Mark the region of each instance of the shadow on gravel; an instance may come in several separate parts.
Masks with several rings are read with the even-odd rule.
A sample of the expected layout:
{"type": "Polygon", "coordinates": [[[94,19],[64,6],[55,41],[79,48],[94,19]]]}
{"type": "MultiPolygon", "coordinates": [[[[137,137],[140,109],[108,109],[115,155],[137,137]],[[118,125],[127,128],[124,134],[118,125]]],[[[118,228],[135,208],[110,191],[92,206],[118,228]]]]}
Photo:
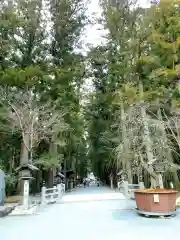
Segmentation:
{"type": "Polygon", "coordinates": [[[176,216],[164,217],[147,217],[143,215],[138,214],[135,209],[126,209],[120,210],[122,209],[111,210],[113,220],[118,221],[124,221],[128,222],[130,226],[134,227],[134,226],[138,227],[143,226],[150,226],[154,228],[157,228],[158,226],[162,226],[164,227],[172,225],[174,225],[177,220],[178,220],[179,223],[180,217],[180,211],[177,211],[177,215],[176,216]]]}

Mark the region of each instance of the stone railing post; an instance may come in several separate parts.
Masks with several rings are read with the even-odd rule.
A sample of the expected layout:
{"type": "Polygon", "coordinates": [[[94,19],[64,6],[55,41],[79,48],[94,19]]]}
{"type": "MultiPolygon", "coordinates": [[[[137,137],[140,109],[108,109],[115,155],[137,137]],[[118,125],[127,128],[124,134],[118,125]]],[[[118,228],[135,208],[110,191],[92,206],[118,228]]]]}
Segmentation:
{"type": "Polygon", "coordinates": [[[70,185],[70,189],[73,189],[73,180],[71,178],[70,185]]]}
{"type": "Polygon", "coordinates": [[[51,197],[52,202],[54,202],[54,199],[57,192],[57,190],[56,186],[53,186],[53,191],[51,197]]]}
{"type": "Polygon", "coordinates": [[[118,181],[117,184],[118,189],[120,192],[120,181],[118,181]]]}
{"type": "Polygon", "coordinates": [[[129,195],[128,189],[129,185],[128,187],[128,181],[124,181],[123,185],[124,191],[125,198],[126,196],[128,199],[129,195]]]}
{"type": "Polygon", "coordinates": [[[171,181],[170,183],[170,188],[173,189],[174,187],[173,183],[171,181]]]}
{"type": "Polygon", "coordinates": [[[60,199],[62,195],[62,184],[58,184],[57,186],[58,194],[58,199],[60,199]]]}
{"type": "Polygon", "coordinates": [[[65,192],[65,184],[61,183],[62,190],[65,192]]]}
{"type": "Polygon", "coordinates": [[[46,188],[44,185],[41,189],[41,204],[46,204],[46,188]]]}
{"type": "Polygon", "coordinates": [[[141,189],[145,189],[144,182],[139,182],[139,188],[141,189]]]}

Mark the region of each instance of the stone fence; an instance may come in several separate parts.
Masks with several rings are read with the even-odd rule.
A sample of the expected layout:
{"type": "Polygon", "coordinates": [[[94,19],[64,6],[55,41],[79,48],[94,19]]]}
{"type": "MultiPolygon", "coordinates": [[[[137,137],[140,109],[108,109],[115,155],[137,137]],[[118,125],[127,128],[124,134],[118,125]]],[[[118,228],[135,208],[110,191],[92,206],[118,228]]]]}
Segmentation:
{"type": "Polygon", "coordinates": [[[59,184],[58,185],[53,187],[54,188],[47,188],[44,186],[42,187],[41,196],[41,204],[45,204],[54,203],[60,200],[62,196],[65,191],[65,184],[61,184],[63,183],[59,184]]]}

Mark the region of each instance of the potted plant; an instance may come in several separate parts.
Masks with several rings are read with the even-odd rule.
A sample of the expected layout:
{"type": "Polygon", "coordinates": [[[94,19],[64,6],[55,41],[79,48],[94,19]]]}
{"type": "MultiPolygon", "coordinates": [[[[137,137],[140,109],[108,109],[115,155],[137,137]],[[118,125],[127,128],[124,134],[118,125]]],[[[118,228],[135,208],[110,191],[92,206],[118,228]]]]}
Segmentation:
{"type": "Polygon", "coordinates": [[[138,213],[146,215],[152,215],[161,216],[161,215],[165,216],[170,215],[174,215],[176,211],[176,193],[178,192],[173,189],[164,189],[163,186],[162,178],[162,174],[165,170],[165,164],[162,162],[156,161],[153,165],[154,172],[153,177],[155,178],[157,185],[156,183],[156,188],[144,189],[140,189],[135,191],[135,197],[137,208],[138,213]]]}

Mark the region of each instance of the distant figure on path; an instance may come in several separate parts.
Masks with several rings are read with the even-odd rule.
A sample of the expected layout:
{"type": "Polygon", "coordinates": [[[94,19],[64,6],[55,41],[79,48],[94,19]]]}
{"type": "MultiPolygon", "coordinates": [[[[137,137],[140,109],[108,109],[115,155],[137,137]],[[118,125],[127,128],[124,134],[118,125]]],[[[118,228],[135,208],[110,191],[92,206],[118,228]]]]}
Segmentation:
{"type": "Polygon", "coordinates": [[[83,180],[84,188],[86,187],[86,179],[83,180]]]}
{"type": "Polygon", "coordinates": [[[97,187],[101,186],[100,185],[100,182],[98,178],[97,183],[97,187]]]}

